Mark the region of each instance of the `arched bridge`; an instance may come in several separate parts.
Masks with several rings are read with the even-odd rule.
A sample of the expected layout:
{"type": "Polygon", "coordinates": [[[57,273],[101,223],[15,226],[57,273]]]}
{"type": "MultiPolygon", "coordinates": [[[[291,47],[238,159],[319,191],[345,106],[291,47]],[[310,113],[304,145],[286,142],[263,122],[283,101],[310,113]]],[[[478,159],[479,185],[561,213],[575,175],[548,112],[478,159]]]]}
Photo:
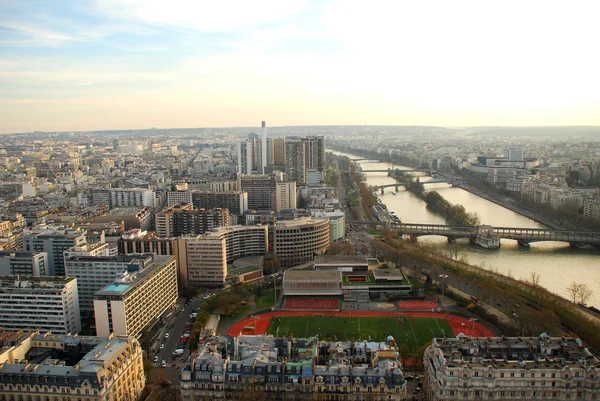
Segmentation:
{"type": "Polygon", "coordinates": [[[437,225],[421,224],[401,224],[397,223],[390,226],[400,235],[408,235],[414,238],[427,235],[435,235],[446,236],[449,240],[453,240],[461,238],[468,238],[480,245],[487,248],[496,248],[500,246],[500,239],[510,239],[518,241],[522,245],[527,245],[532,242],[551,241],[556,241],[567,242],[578,247],[589,245],[600,247],[600,232],[576,231],[547,229],[500,227],[495,227],[486,225],[474,226],[437,225]]]}

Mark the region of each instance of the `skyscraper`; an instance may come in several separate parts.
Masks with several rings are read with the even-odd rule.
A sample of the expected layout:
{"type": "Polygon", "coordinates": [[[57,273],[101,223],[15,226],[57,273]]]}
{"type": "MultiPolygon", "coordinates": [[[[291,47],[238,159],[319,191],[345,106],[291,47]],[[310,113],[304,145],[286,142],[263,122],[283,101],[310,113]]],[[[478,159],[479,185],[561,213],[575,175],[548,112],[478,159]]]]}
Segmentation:
{"type": "Polygon", "coordinates": [[[285,159],[286,171],[288,175],[288,179],[295,181],[299,185],[306,185],[306,172],[305,141],[298,137],[287,137],[285,143],[285,159]]]}
{"type": "Polygon", "coordinates": [[[286,161],[285,154],[286,151],[285,146],[285,137],[273,138],[273,164],[278,165],[285,165],[286,161]]]}
{"type": "Polygon", "coordinates": [[[265,174],[265,168],[267,164],[267,139],[266,122],[262,120],[262,126],[263,134],[262,132],[261,150],[262,148],[261,155],[261,174],[265,174]]]}

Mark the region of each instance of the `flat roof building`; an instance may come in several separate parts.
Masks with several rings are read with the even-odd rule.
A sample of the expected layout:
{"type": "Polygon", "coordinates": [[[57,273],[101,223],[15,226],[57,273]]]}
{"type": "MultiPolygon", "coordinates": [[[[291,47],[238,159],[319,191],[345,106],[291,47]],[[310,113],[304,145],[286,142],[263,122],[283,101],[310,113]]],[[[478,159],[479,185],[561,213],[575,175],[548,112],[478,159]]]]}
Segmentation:
{"type": "Polygon", "coordinates": [[[131,273],[141,271],[146,267],[155,263],[154,254],[148,254],[134,255],[104,256],[96,256],[76,255],[70,256],[65,258],[65,268],[67,276],[77,278],[80,310],[83,315],[91,315],[94,310],[94,297],[97,292],[106,286],[114,282],[120,273],[127,272],[131,273]]]}
{"type": "Polygon", "coordinates": [[[227,264],[242,257],[264,255],[268,252],[268,226],[238,226],[220,227],[194,238],[186,238],[186,264],[189,284],[197,285],[223,286],[227,276],[227,264]]]}
{"type": "Polygon", "coordinates": [[[0,275],[19,276],[29,276],[38,277],[48,275],[48,267],[47,254],[44,252],[25,252],[3,251],[0,254],[0,275]]]}
{"type": "Polygon", "coordinates": [[[342,276],[340,271],[334,270],[315,271],[297,270],[288,270],[284,272],[283,285],[283,292],[285,296],[337,296],[342,295],[342,276]]]}
{"type": "Polygon", "coordinates": [[[80,246],[87,243],[85,230],[75,230],[63,227],[57,228],[43,229],[34,231],[24,232],[23,239],[23,250],[27,252],[35,251],[36,252],[46,252],[48,260],[48,275],[64,276],[64,251],[74,246],[80,246]]]}
{"type": "Polygon", "coordinates": [[[314,257],[314,270],[338,270],[342,272],[365,272],[369,270],[369,263],[366,256],[362,255],[320,255],[314,257]]]}
{"type": "Polygon", "coordinates": [[[321,255],[325,253],[330,244],[330,227],[328,218],[300,218],[295,220],[283,221],[277,222],[273,228],[273,250],[276,257],[280,259],[282,267],[287,268],[296,266],[313,261],[315,255],[321,255]]]}
{"type": "Polygon", "coordinates": [[[16,331],[21,329],[50,331],[57,334],[80,333],[81,325],[76,278],[56,277],[36,277],[2,276],[0,280],[0,327],[6,330],[16,331]]]}
{"type": "Polygon", "coordinates": [[[144,264],[143,270],[122,273],[111,283],[96,293],[94,297],[94,312],[97,335],[106,336],[112,333],[120,335],[138,336],[148,325],[151,321],[161,316],[169,309],[175,307],[178,295],[177,270],[175,257],[151,255],[152,263],[144,264]]]}
{"type": "Polygon", "coordinates": [[[120,207],[109,210],[105,215],[96,217],[93,222],[100,223],[110,223],[108,222],[118,223],[122,222],[126,230],[135,229],[147,230],[152,227],[153,219],[152,209],[149,207],[140,207],[134,206],[132,207],[120,207]]]}
{"type": "Polygon", "coordinates": [[[143,369],[142,350],[137,340],[130,337],[83,337],[67,335],[43,334],[38,332],[24,336],[14,345],[0,351],[0,400],[19,400],[104,401],[139,400],[145,387],[145,377],[143,369]]]}
{"type": "Polygon", "coordinates": [[[158,237],[167,237],[171,238],[186,235],[199,235],[218,227],[230,225],[230,218],[228,209],[217,208],[208,210],[206,209],[193,209],[193,204],[178,204],[169,207],[162,211],[156,214],[156,232],[158,237]]]}

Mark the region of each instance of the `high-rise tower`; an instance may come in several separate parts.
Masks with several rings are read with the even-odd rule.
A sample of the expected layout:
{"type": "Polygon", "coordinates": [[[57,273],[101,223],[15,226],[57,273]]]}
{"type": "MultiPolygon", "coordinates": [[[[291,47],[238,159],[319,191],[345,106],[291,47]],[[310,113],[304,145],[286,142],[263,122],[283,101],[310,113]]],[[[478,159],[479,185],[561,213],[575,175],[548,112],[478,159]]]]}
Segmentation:
{"type": "Polygon", "coordinates": [[[265,168],[267,164],[267,139],[266,122],[262,120],[262,131],[263,129],[262,138],[262,153],[261,151],[262,159],[261,174],[265,174],[265,168]]]}

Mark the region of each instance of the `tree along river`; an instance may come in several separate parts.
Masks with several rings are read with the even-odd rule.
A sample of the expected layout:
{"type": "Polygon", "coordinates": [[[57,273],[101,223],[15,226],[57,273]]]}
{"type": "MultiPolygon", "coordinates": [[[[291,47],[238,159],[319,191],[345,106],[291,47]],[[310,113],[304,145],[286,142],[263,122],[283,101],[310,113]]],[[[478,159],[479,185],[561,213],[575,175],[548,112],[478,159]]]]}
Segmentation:
{"type": "MultiPolygon", "coordinates": [[[[462,255],[468,263],[488,269],[493,269],[505,275],[511,275],[518,279],[527,279],[531,272],[539,273],[541,286],[568,298],[566,287],[573,281],[587,284],[594,292],[587,304],[600,308],[600,250],[593,248],[576,249],[567,243],[557,242],[542,242],[532,243],[529,248],[520,246],[515,240],[501,240],[501,248],[494,250],[485,249],[464,239],[457,241],[459,259],[462,255]]],[[[543,228],[544,226],[528,218],[464,190],[444,183],[425,184],[425,190],[436,190],[450,203],[463,205],[467,212],[476,212],[482,223],[500,227],[543,228]]],[[[390,211],[394,211],[403,223],[437,224],[446,224],[444,218],[428,210],[425,203],[412,193],[400,187],[394,196],[395,188],[385,188],[383,196],[378,190],[378,196],[390,211]]],[[[419,237],[419,241],[443,251],[450,251],[450,246],[445,237],[437,236],[419,237]]],[[[369,185],[394,184],[396,180],[388,176],[385,171],[375,173],[365,173],[369,185]]],[[[392,168],[392,164],[369,161],[359,161],[363,170],[378,170],[392,168]]],[[[362,156],[337,152],[332,153],[358,159],[362,156]]],[[[422,177],[420,182],[426,182],[431,177],[422,177]]],[[[410,167],[394,165],[394,167],[410,167]]]]}

